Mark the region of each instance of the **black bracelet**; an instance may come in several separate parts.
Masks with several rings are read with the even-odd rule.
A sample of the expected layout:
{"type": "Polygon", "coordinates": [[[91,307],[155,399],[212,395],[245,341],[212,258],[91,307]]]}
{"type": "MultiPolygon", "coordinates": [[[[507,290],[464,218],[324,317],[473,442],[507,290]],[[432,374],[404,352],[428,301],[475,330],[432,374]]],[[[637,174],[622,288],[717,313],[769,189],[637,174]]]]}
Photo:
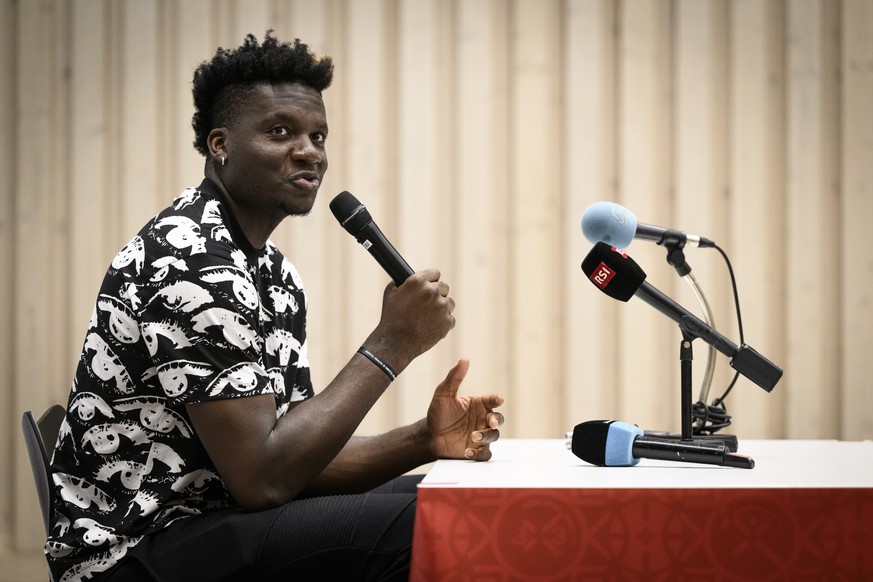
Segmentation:
{"type": "Polygon", "coordinates": [[[383,371],[389,378],[392,381],[396,379],[396,373],[383,361],[378,357],[362,346],[356,352],[364,356],[383,371]]]}

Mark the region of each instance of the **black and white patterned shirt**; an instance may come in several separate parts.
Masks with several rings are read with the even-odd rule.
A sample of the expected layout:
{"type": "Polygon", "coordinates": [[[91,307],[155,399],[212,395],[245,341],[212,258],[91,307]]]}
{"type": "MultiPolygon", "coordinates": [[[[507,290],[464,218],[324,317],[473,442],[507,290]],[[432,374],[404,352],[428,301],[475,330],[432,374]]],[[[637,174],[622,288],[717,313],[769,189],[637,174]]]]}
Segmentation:
{"type": "Polygon", "coordinates": [[[78,580],[113,567],[142,537],[185,516],[236,505],[194,431],[184,407],[189,403],[273,393],[278,417],[286,413],[289,403],[312,397],[305,330],[306,298],[298,273],[271,242],[259,251],[250,246],[213,183],[206,180],[196,189],[187,189],[144,227],[115,257],[104,279],[88,329],[53,459],[53,525],[45,549],[56,582],[78,580]]]}

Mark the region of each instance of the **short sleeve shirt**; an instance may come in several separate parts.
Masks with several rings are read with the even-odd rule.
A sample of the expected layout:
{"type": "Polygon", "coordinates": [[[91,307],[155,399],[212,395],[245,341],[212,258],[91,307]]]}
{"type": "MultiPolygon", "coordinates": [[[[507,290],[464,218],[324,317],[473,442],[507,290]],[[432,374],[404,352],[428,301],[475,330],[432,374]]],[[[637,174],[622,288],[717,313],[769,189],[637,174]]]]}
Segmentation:
{"type": "Polygon", "coordinates": [[[53,524],[45,549],[55,581],[78,580],[112,567],[144,536],[188,515],[237,506],[192,428],[185,405],[204,401],[273,394],[278,418],[286,412],[290,403],[312,397],[305,330],[306,298],[298,272],[269,241],[261,251],[250,246],[215,185],[206,179],[199,187],[186,190],[152,220],[115,256],[104,278],[86,335],[53,459],[53,524]]]}

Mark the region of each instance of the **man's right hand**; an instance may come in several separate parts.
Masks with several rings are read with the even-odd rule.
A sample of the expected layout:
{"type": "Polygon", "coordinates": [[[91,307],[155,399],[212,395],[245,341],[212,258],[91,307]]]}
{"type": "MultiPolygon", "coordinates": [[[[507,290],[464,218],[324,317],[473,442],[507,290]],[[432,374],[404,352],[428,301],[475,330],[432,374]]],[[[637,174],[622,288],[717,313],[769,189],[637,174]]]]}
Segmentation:
{"type": "Polygon", "coordinates": [[[385,288],[380,322],[364,344],[367,349],[378,355],[398,373],[415,358],[427,351],[447,335],[456,323],[452,314],[456,303],[449,295],[449,285],[440,279],[440,273],[436,268],[417,272],[406,279],[400,287],[391,282],[385,288]]]}

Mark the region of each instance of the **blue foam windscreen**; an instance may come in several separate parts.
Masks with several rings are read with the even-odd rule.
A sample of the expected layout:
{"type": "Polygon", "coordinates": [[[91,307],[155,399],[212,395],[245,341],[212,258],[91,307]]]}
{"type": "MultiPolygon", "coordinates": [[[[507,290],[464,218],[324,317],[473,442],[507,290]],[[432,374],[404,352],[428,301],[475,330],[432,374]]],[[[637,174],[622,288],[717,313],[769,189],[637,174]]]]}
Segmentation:
{"type": "Polygon", "coordinates": [[[602,466],[628,466],[635,465],[640,461],[632,456],[633,440],[643,434],[643,430],[636,426],[625,422],[604,420],[593,420],[581,423],[575,426],[572,438],[571,447],[573,454],[585,461],[592,464],[602,466]]]}
{"type": "Polygon", "coordinates": [[[634,214],[625,208],[612,202],[602,201],[591,204],[583,213],[580,220],[582,232],[588,241],[592,243],[603,242],[620,249],[624,249],[628,247],[634,238],[637,226],[637,220],[634,214]]]}
{"type": "Polygon", "coordinates": [[[608,430],[605,448],[605,466],[627,466],[639,464],[639,459],[633,457],[632,452],[633,442],[636,437],[642,436],[644,432],[640,427],[621,421],[615,421],[610,424],[608,430]]]}

